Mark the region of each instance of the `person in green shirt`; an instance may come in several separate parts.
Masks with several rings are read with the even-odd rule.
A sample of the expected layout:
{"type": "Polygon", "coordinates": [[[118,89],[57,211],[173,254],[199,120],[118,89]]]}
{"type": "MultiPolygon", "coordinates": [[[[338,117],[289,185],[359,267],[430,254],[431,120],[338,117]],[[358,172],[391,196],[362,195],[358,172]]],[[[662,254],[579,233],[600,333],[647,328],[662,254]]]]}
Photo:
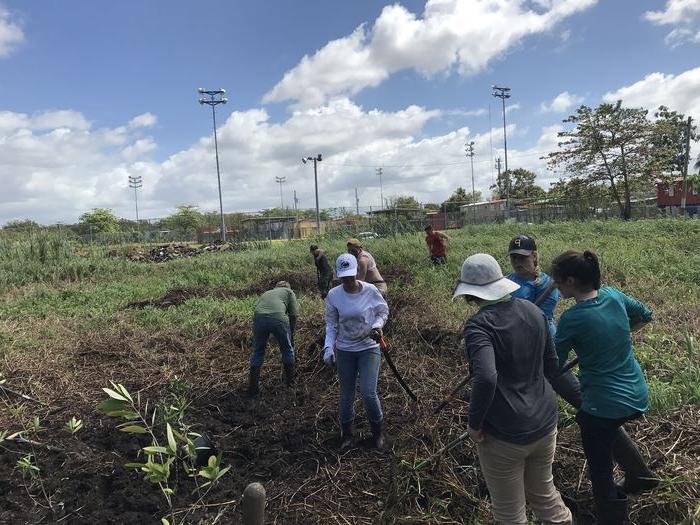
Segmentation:
{"type": "Polygon", "coordinates": [[[295,361],[293,339],[298,313],[297,299],[288,282],[280,280],[274,288],[263,293],[256,305],[253,321],[254,351],[251,357],[248,393],[250,397],[257,397],[259,393],[259,381],[261,368],[264,361],[266,346],[270,335],[274,336],[279,345],[285,374],[285,379],[288,386],[292,386],[294,379],[294,365],[295,361]]]}
{"type": "Polygon", "coordinates": [[[576,417],[579,426],[600,524],[624,523],[627,516],[625,491],[633,492],[655,487],[658,482],[646,465],[634,444],[621,427],[625,422],[639,417],[648,410],[648,387],[642,370],[633,353],[631,332],[652,320],[652,312],[640,302],[611,287],[601,288],[601,273],[597,256],[591,251],[568,251],[554,258],[551,271],[554,280],[563,298],[574,298],[577,303],[561,315],[556,333],[556,348],[560,365],[565,363],[572,350],[579,359],[579,377],[581,388],[581,405],[576,417]],[[613,457],[617,460],[630,479],[617,486],[613,478],[613,457]],[[635,472],[627,472],[626,464],[630,464],[635,472]]]}

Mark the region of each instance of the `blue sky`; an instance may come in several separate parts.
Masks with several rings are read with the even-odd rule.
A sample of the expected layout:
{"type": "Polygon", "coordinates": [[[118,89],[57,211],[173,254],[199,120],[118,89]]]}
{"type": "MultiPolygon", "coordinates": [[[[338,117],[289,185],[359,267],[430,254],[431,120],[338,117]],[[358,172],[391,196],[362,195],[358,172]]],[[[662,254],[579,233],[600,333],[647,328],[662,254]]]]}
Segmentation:
{"type": "Polygon", "coordinates": [[[321,152],[320,189],[323,207],[354,205],[354,188],[358,186],[362,206],[379,206],[379,188],[373,167],[384,166],[384,196],[412,194],[424,202],[444,200],[457,186],[470,184],[462,146],[467,138],[477,142],[476,187],[486,195],[493,179],[492,158],[503,154],[500,103],[489,95],[494,82],[513,88],[508,119],[510,167],[532,168],[545,189],[559,175],[547,171],[538,157],[556,147],[556,134],[562,120],[580,103],[592,105],[622,97],[626,105],[654,108],[662,103],[700,119],[700,0],[436,0],[398,3],[272,0],[254,3],[215,1],[204,4],[182,1],[0,1],[0,179],[5,189],[0,195],[0,222],[30,217],[41,222],[72,222],[92,207],[110,207],[120,216],[131,217],[134,209],[126,183],[128,174],[143,176],[142,217],[159,217],[172,213],[177,204],[197,204],[203,211],[217,209],[217,196],[210,112],[197,103],[196,87],[226,87],[229,103],[217,109],[224,204],[227,211],[252,211],[280,204],[274,176],[287,176],[284,191],[287,205],[296,189],[302,207],[313,206],[313,177],[298,158],[321,152]]]}

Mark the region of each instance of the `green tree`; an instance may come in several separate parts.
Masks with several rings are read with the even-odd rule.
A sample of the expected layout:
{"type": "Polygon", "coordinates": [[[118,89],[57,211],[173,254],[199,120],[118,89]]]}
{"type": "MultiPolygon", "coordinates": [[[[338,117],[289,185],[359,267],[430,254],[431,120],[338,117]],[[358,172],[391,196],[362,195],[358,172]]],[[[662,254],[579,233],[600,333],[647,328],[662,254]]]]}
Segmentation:
{"type": "Polygon", "coordinates": [[[198,211],[197,206],[193,205],[176,205],[177,210],[174,214],[166,218],[163,222],[171,229],[182,231],[188,231],[195,230],[203,223],[204,217],[202,213],[198,211]]]}
{"type": "Polygon", "coordinates": [[[113,213],[111,209],[101,208],[93,208],[90,212],[86,212],[79,217],[79,222],[88,230],[90,230],[95,233],[114,233],[119,231],[119,218],[113,213]]]}
{"type": "Polygon", "coordinates": [[[563,123],[574,124],[574,129],[559,132],[559,150],[546,156],[550,169],[564,168],[573,177],[591,185],[603,183],[608,187],[610,194],[617,203],[622,218],[627,219],[631,218],[631,197],[634,191],[643,188],[651,188],[655,179],[661,176],[677,162],[678,152],[683,150],[678,140],[684,135],[680,127],[684,119],[682,115],[659,108],[657,121],[653,122],[648,118],[648,111],[640,108],[625,108],[619,100],[616,104],[602,104],[594,109],[584,105],[577,109],[577,113],[565,119],[563,123]]]}
{"type": "Polygon", "coordinates": [[[427,203],[425,204],[424,205],[424,209],[429,210],[434,210],[436,211],[440,209],[440,204],[434,203],[427,203]]]}
{"type": "Polygon", "coordinates": [[[474,195],[470,192],[467,192],[464,188],[458,187],[447,200],[442,203],[441,208],[449,212],[459,211],[459,206],[466,204],[469,204],[473,202],[477,202],[481,200],[481,191],[476,191],[474,195]]]}
{"type": "Polygon", "coordinates": [[[27,219],[22,220],[18,220],[10,221],[4,225],[3,230],[19,231],[28,231],[40,229],[42,227],[37,222],[27,219]]]}
{"type": "Polygon", "coordinates": [[[507,195],[506,188],[509,178],[510,180],[510,193],[509,197],[512,199],[519,199],[538,198],[542,197],[547,193],[544,189],[535,184],[536,174],[524,168],[516,168],[518,169],[505,171],[498,175],[496,184],[489,186],[493,193],[494,198],[499,199],[505,199],[507,195]]]}
{"type": "Polygon", "coordinates": [[[399,196],[397,197],[393,197],[389,199],[389,208],[394,209],[420,209],[421,207],[419,202],[412,196],[399,196]]]}

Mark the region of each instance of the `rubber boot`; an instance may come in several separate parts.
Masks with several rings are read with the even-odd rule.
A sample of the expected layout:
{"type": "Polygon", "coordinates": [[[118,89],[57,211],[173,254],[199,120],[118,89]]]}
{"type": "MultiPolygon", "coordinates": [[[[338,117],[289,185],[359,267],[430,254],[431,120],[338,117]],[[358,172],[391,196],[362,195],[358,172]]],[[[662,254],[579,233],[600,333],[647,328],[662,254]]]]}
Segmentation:
{"type": "Polygon", "coordinates": [[[616,487],[621,490],[626,494],[635,494],[655,488],[661,482],[648,467],[640,452],[630,437],[622,427],[620,427],[618,436],[613,443],[613,457],[625,474],[623,478],[616,482],[616,487]]]}
{"type": "Polygon", "coordinates": [[[251,366],[250,368],[249,377],[248,396],[252,398],[258,398],[260,391],[260,387],[259,383],[261,367],[257,367],[251,366]]]}
{"type": "Polygon", "coordinates": [[[353,424],[351,423],[341,425],[341,435],[340,450],[346,450],[352,447],[353,443],[353,424]]]}
{"type": "Polygon", "coordinates": [[[625,495],[618,491],[618,499],[604,499],[596,498],[595,502],[598,519],[598,525],[623,525],[628,523],[627,504],[627,499],[625,495]]]}
{"type": "Polygon", "coordinates": [[[372,444],[375,449],[379,450],[383,450],[385,445],[385,438],[382,429],[382,422],[377,423],[370,423],[372,434],[372,444]]]}
{"type": "Polygon", "coordinates": [[[294,364],[284,364],[284,375],[286,384],[289,388],[294,385],[295,375],[295,368],[294,364]]]}

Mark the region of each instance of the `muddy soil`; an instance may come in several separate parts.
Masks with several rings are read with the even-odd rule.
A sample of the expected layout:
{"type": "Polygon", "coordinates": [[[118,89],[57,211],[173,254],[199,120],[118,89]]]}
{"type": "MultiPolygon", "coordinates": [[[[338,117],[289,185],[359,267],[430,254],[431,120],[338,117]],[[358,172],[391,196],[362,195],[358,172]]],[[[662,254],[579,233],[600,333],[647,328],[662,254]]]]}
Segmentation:
{"type": "MultiPolygon", "coordinates": [[[[239,498],[247,483],[260,481],[268,493],[267,523],[285,524],[463,523],[468,517],[480,523],[490,523],[487,493],[472,444],[467,442],[430,467],[417,473],[412,467],[464,431],[467,422],[469,386],[437,416],[432,410],[467,372],[461,347],[459,326],[444,326],[436,311],[411,289],[409,272],[393,271],[388,301],[394,318],[386,331],[397,367],[418,397],[418,403],[411,403],[386,366],[382,366],[378,388],[385,416],[389,448],[381,454],[366,447],[369,430],[360,401],[356,402],[356,445],[344,454],[338,450],[337,404],[339,387],[333,371],[322,364],[323,320],[301,318],[297,334],[297,384],[291,389],[284,385],[277,347],[271,343],[262,374],[262,395],[257,401],[245,396],[251,333],[248,324],[221,325],[205,338],[193,340],[175,332],[157,333],[142,332],[125,322],[80,335],[77,344],[53,354],[23,354],[5,367],[6,384],[48,403],[48,408],[8,398],[0,409],[0,429],[18,430],[18,413],[25,423],[38,414],[42,429],[33,437],[41,446],[7,442],[0,444],[0,523],[142,524],[159,523],[167,508],[158,488],[122,465],[137,460],[137,451],[149,442],[114,429],[120,420],[99,415],[94,408],[106,396],[101,390],[110,380],[119,381],[151,403],[169,399],[175,382],[185,383],[190,404],[184,417],[196,432],[208,432],[232,469],[206,497],[207,506],[194,506],[193,482],[177,468],[174,503],[177,524],[241,523],[239,498]],[[38,480],[24,479],[16,467],[17,459],[32,453],[41,471],[38,480]],[[84,420],[85,429],[72,436],[63,427],[71,415],[84,420]]],[[[632,523],[678,523],[687,513],[689,505],[698,505],[700,466],[699,408],[693,406],[629,424],[627,428],[657,472],[670,481],[656,492],[630,499],[632,523]]],[[[554,470],[556,483],[581,524],[593,523],[593,506],[576,425],[561,430],[554,470]]],[[[300,293],[315,294],[315,277],[300,273],[285,276],[300,293]]],[[[280,276],[270,276],[246,289],[225,292],[252,296],[273,286],[280,276]]]]}

